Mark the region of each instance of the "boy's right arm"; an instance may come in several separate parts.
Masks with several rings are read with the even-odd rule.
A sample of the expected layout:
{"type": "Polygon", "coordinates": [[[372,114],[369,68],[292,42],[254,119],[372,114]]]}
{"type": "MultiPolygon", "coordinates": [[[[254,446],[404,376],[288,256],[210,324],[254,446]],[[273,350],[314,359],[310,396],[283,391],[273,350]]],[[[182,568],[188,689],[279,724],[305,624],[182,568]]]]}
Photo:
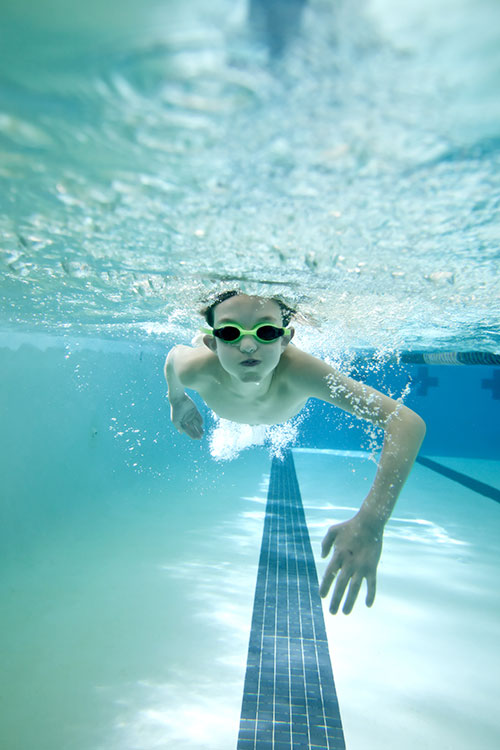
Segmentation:
{"type": "Polygon", "coordinates": [[[168,354],[165,364],[164,371],[168,387],[168,396],[171,408],[171,418],[172,422],[178,431],[186,434],[193,439],[200,439],[203,435],[203,420],[201,415],[191,398],[185,393],[184,386],[178,373],[179,365],[182,365],[183,353],[183,349],[188,347],[175,346],[168,354]]]}

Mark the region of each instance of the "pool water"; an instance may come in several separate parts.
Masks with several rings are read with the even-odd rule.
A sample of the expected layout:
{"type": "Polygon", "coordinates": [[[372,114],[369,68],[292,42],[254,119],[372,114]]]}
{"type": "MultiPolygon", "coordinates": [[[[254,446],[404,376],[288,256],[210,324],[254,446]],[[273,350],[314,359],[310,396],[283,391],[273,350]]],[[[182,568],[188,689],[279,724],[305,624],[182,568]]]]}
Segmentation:
{"type": "MultiPolygon", "coordinates": [[[[58,338],[20,337],[3,341],[4,382],[2,410],[9,426],[2,452],[3,497],[1,578],[2,710],[0,734],[8,750],[71,748],[86,750],[163,748],[233,750],[237,741],[253,603],[272,452],[277,444],[249,446],[232,461],[210,458],[210,432],[218,428],[205,410],[208,433],[200,445],[178,435],[169,423],[161,376],[162,352],[132,345],[80,339],[69,346],[58,338]]],[[[324,614],[347,748],[379,748],[496,747],[500,726],[496,717],[500,601],[496,581],[500,561],[497,542],[500,520],[498,503],[416,463],[387,527],[374,608],[366,609],[361,597],[350,616],[324,614]]],[[[365,496],[376,467],[362,440],[353,448],[352,429],[332,407],[330,419],[313,407],[299,428],[292,450],[319,576],[326,565],[320,558],[320,542],[330,524],[350,517],[365,496]],[[310,434],[316,434],[318,446],[311,446],[310,434]]],[[[427,398],[438,422],[428,422],[430,451],[422,451],[442,464],[499,489],[499,459],[466,455],[460,446],[450,451],[446,437],[460,425],[457,393],[447,394],[447,380],[419,398],[422,412],[427,398]],[[449,418],[445,432],[433,399],[440,398],[449,418]]],[[[495,367],[447,368],[458,386],[466,374],[466,392],[490,377],[495,367]]],[[[497,400],[484,388],[475,401],[479,417],[485,408],[496,425],[497,400]]]]}
{"type": "Polygon", "coordinates": [[[499,597],[498,588],[500,397],[500,296],[498,291],[500,176],[499,122],[500,6],[495,0],[391,0],[286,2],[279,0],[158,0],[69,3],[58,0],[4,0],[0,39],[0,473],[0,746],[6,750],[231,750],[236,749],[271,460],[292,450],[319,576],[321,539],[331,523],[348,518],[360,505],[372,479],[382,435],[326,405],[310,402],[299,418],[270,430],[243,428],[217,419],[200,402],[207,434],[199,444],[177,434],[170,423],[162,370],[166,352],[177,343],[188,344],[199,328],[201,299],[219,289],[237,287],[250,294],[281,295],[299,310],[295,340],[300,347],[410,405],[429,426],[422,453],[439,466],[416,464],[387,527],[375,606],[368,611],[360,600],[350,616],[324,614],[347,750],[498,748],[499,597]],[[251,28],[247,17],[269,7],[277,14],[267,30],[251,28]],[[275,24],[293,6],[302,17],[275,24]],[[446,475],[447,468],[473,479],[462,483],[446,475]],[[480,364],[458,366],[457,352],[480,364]]]}
{"type": "MultiPolygon", "coordinates": [[[[493,708],[498,696],[495,679],[500,598],[493,581],[499,562],[496,540],[499,522],[499,505],[417,465],[385,531],[384,549],[379,569],[377,597],[372,610],[358,605],[355,617],[326,617],[347,748],[393,748],[494,747],[498,741],[499,725],[493,708]]],[[[315,551],[325,530],[325,514],[335,521],[349,519],[374,469],[362,459],[355,461],[327,455],[299,453],[295,459],[315,551]],[[335,485],[335,511],[324,510],[331,500],[323,487],[335,485]]],[[[499,461],[471,461],[462,458],[459,462],[442,459],[447,466],[459,465],[462,471],[486,478],[494,476],[498,487],[499,461]]]]}

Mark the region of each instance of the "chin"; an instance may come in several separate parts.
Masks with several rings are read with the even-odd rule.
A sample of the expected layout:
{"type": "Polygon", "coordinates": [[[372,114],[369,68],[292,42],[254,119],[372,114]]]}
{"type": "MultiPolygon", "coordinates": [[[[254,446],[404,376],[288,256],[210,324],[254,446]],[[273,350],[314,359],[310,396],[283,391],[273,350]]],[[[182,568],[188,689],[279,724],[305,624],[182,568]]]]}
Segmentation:
{"type": "Polygon", "coordinates": [[[253,370],[249,370],[240,374],[239,379],[243,382],[252,382],[259,383],[264,379],[265,375],[261,372],[257,372],[253,370]]]}

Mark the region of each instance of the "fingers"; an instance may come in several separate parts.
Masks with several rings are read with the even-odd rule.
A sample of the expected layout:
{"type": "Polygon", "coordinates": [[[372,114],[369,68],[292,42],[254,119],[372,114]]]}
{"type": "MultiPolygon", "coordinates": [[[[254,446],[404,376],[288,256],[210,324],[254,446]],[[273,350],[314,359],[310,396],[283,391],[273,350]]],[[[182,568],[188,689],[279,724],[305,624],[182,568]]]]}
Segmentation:
{"type": "MultiPolygon", "coordinates": [[[[341,571],[335,584],[334,590],[329,609],[331,614],[337,614],[342,600],[348,586],[349,588],[342,610],[345,615],[350,614],[354,606],[362,584],[363,577],[355,575],[353,576],[349,573],[341,571]]],[[[327,591],[321,595],[326,596],[327,591]]]]}
{"type": "Polygon", "coordinates": [[[339,530],[339,525],[331,526],[324,538],[322,542],[322,558],[326,557],[329,553],[331,549],[336,537],[339,530]]]}
{"type": "Polygon", "coordinates": [[[355,579],[351,579],[350,574],[342,571],[337,579],[329,609],[331,614],[337,614],[341,602],[350,580],[351,580],[351,584],[349,588],[349,593],[343,608],[344,614],[349,614],[353,606],[361,585],[362,578],[353,585],[355,579]]]}
{"type": "Polygon", "coordinates": [[[362,577],[352,577],[349,587],[348,593],[342,610],[345,615],[350,614],[352,610],[360,590],[362,583],[362,577]]]}
{"type": "Polygon", "coordinates": [[[202,418],[200,414],[197,414],[185,419],[180,423],[178,430],[182,433],[186,434],[193,439],[201,439],[204,433],[203,428],[203,422],[202,418]]]}
{"type": "Polygon", "coordinates": [[[330,527],[322,542],[322,556],[326,557],[331,552],[331,558],[326,568],[319,591],[322,598],[326,597],[333,584],[332,598],[329,609],[332,614],[337,614],[343,600],[343,613],[348,614],[352,611],[360,591],[363,579],[367,580],[366,606],[371,607],[374,602],[376,590],[376,572],[381,550],[382,543],[381,539],[375,537],[360,524],[356,516],[349,521],[336,524],[330,527]]]}
{"type": "Polygon", "coordinates": [[[335,553],[327,567],[321,583],[319,592],[321,597],[325,598],[330,590],[333,583],[335,584],[329,610],[331,614],[337,614],[347,589],[347,593],[342,610],[346,615],[351,613],[360,591],[363,580],[366,576],[367,586],[366,606],[371,607],[375,599],[376,587],[376,575],[371,573],[363,575],[353,569],[351,560],[335,553]]]}
{"type": "Polygon", "coordinates": [[[187,425],[183,425],[183,430],[187,435],[193,439],[201,439],[203,435],[203,431],[202,424],[192,423],[187,425]]]}
{"type": "Polygon", "coordinates": [[[327,595],[336,576],[342,565],[339,556],[334,555],[328,565],[321,583],[320,590],[320,595],[323,599],[327,595]]]}
{"type": "Polygon", "coordinates": [[[366,576],[367,584],[367,594],[365,602],[366,602],[366,606],[370,607],[373,605],[376,593],[376,576],[373,574],[371,574],[366,576]]]}

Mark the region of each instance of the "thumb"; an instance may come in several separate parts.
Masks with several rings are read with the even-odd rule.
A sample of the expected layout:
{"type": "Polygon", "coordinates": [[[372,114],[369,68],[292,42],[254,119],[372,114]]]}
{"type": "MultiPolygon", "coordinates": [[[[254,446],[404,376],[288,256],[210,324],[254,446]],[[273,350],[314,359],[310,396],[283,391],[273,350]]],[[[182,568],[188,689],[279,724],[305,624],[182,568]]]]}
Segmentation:
{"type": "Polygon", "coordinates": [[[326,557],[329,553],[331,549],[337,535],[339,528],[338,524],[337,526],[331,526],[324,538],[322,542],[322,558],[326,557]]]}

